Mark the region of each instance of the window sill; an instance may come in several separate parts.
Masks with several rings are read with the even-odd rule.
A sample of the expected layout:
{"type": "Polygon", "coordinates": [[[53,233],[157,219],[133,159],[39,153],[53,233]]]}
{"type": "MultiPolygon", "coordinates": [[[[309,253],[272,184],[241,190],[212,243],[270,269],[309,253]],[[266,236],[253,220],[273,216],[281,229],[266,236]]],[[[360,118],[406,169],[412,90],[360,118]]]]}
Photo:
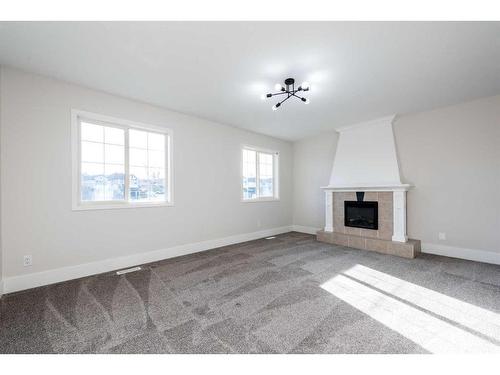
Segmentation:
{"type": "Polygon", "coordinates": [[[141,203],[130,203],[108,204],[102,204],[74,205],[72,208],[73,211],[102,210],[125,209],[144,208],[167,207],[174,206],[174,202],[148,203],[145,202],[141,203]]]}
{"type": "Polygon", "coordinates": [[[280,199],[278,198],[260,198],[256,199],[241,199],[241,202],[244,203],[251,203],[268,202],[273,202],[280,201],[280,199]]]}

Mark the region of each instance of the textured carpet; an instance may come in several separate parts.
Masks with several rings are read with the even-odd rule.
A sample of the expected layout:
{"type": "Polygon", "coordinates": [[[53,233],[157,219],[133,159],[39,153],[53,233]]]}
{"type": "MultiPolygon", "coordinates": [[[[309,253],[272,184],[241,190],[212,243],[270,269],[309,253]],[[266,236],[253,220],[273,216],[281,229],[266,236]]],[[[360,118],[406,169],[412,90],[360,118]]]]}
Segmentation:
{"type": "Polygon", "coordinates": [[[500,267],[491,265],[423,254],[418,259],[410,260],[320,243],[313,236],[291,232],[269,240],[263,239],[145,265],[141,271],[119,276],[108,273],[7,295],[1,300],[0,319],[0,353],[393,353],[494,352],[500,350],[500,267]]]}

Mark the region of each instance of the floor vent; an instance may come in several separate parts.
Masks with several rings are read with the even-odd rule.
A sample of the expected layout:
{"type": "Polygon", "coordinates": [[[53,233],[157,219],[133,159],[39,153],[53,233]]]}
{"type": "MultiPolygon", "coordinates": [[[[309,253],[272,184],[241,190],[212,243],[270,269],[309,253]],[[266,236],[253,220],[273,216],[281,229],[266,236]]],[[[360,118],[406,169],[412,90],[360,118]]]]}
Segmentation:
{"type": "Polygon", "coordinates": [[[122,275],[128,273],[137,271],[141,270],[141,267],[137,266],[138,267],[133,267],[128,269],[120,270],[116,272],[116,275],[122,275]]]}

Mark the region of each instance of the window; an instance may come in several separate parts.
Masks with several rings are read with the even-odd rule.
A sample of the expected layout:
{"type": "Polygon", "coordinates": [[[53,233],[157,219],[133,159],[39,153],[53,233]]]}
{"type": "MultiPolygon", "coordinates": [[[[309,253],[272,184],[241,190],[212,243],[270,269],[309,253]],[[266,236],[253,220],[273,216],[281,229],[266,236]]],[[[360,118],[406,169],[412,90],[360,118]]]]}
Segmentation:
{"type": "Polygon", "coordinates": [[[114,208],[150,206],[171,204],[171,132],[168,130],[79,111],[73,111],[73,205],[74,209],[114,208]]]}
{"type": "Polygon", "coordinates": [[[279,198],[278,191],[278,159],[279,155],[278,152],[262,150],[251,147],[243,147],[242,152],[242,197],[243,201],[277,200],[279,198]]]}

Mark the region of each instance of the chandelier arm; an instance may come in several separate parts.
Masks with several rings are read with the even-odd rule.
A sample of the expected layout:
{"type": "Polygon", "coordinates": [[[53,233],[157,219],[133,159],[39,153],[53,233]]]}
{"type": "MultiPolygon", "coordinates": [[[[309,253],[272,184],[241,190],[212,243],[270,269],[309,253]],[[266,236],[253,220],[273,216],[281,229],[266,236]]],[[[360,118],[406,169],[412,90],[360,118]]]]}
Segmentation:
{"type": "Polygon", "coordinates": [[[280,105],[291,97],[291,95],[288,96],[279,103],[280,105]]]}
{"type": "Polygon", "coordinates": [[[280,92],[278,93],[273,93],[270,95],[275,96],[280,95],[287,94],[287,92],[280,92]]]}

